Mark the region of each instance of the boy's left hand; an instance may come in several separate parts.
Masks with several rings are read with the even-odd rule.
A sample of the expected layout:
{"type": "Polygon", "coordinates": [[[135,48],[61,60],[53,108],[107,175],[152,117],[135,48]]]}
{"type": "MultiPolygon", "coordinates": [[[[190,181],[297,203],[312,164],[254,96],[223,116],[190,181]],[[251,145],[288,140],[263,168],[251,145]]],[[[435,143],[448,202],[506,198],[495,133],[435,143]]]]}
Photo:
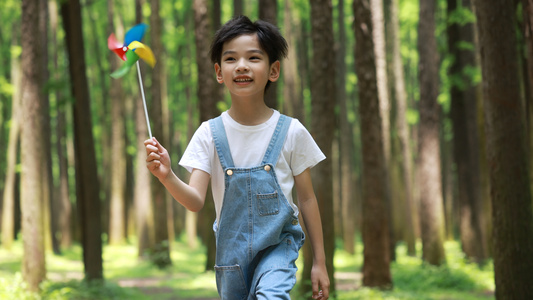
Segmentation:
{"type": "Polygon", "coordinates": [[[318,299],[325,300],[329,298],[329,291],[330,283],[327,271],[325,264],[313,264],[311,272],[312,291],[313,299],[318,299]]]}

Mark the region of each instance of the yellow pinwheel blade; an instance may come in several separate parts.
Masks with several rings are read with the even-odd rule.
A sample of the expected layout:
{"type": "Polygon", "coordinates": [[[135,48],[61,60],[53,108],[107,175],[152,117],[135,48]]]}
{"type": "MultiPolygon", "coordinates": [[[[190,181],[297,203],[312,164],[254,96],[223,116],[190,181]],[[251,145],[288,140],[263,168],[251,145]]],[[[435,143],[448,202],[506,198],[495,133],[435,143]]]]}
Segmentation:
{"type": "Polygon", "coordinates": [[[137,41],[132,41],[128,46],[129,49],[133,49],[133,50],[136,54],[153,68],[156,62],[155,56],[154,55],[152,51],[148,46],[141,43],[137,41]]]}

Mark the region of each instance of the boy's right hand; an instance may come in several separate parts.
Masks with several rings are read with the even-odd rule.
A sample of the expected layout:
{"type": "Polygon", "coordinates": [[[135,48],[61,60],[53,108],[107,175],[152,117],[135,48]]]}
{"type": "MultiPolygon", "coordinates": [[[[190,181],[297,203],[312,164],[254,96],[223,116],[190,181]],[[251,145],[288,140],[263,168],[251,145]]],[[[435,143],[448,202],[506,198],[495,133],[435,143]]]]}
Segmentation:
{"type": "Polygon", "coordinates": [[[147,167],[153,175],[157,177],[162,182],[171,172],[171,163],[169,155],[167,150],[159,143],[155,137],[151,139],[147,139],[144,143],[146,150],[147,155],[146,162],[147,167]]]}

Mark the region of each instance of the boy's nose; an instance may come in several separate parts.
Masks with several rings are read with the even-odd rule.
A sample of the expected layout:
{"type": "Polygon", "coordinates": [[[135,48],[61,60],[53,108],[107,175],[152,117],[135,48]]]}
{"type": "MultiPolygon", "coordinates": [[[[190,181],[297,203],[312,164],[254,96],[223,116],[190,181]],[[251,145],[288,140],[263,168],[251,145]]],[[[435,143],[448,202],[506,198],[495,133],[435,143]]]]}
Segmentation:
{"type": "Polygon", "coordinates": [[[249,68],[247,64],[243,61],[241,60],[237,66],[236,71],[239,72],[245,72],[249,70],[249,68]]]}

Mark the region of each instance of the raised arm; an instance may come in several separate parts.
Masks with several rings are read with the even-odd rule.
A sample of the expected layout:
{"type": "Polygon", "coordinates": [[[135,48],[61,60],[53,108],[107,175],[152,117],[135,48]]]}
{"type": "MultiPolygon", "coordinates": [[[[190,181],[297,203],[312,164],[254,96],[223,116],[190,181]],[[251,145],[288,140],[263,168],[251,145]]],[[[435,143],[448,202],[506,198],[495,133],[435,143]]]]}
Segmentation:
{"type": "Polygon", "coordinates": [[[295,177],[295,185],[298,197],[299,208],[302,216],[313,251],[313,266],[311,272],[312,290],[314,299],[328,299],[329,295],[329,289],[330,283],[327,271],[326,264],[323,237],[322,224],[317,201],[312,184],[310,169],[306,169],[305,171],[295,177]]]}
{"type": "Polygon", "coordinates": [[[195,212],[199,211],[203,206],[205,202],[205,198],[210,177],[209,173],[196,169],[193,170],[190,177],[189,184],[187,184],[177,177],[172,170],[170,158],[167,150],[154,138],[149,139],[144,142],[147,154],[147,160],[146,158],[147,167],[153,175],[157,177],[170,193],[174,199],[188,209],[195,212]]]}

